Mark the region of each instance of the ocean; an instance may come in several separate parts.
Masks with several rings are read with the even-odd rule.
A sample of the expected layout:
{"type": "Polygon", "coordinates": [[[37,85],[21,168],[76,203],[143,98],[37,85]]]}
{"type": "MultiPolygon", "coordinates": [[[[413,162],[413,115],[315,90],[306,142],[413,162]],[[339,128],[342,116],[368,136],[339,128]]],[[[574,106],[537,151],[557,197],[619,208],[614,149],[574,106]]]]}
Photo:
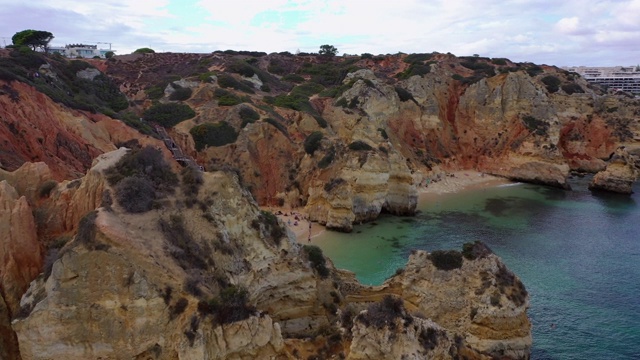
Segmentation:
{"type": "Polygon", "coordinates": [[[640,359],[640,207],[640,188],[636,188],[634,195],[592,194],[587,188],[589,177],[571,179],[572,192],[529,184],[515,184],[456,193],[430,196],[428,201],[419,205],[419,213],[414,217],[383,216],[373,223],[356,226],[351,234],[326,232],[314,240],[337,267],[352,270],[363,284],[378,285],[405,265],[411,250],[461,249],[464,243],[477,240],[485,242],[524,283],[530,295],[529,316],[531,320],[533,337],[532,360],[597,359],[640,359]]]}

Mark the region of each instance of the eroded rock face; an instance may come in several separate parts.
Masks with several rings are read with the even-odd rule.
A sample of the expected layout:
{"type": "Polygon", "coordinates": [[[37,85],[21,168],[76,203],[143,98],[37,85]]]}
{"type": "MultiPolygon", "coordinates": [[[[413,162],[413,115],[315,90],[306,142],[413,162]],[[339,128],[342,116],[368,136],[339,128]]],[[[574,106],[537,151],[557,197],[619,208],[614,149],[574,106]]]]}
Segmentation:
{"type": "Polygon", "coordinates": [[[318,182],[310,187],[308,200],[305,209],[311,220],[316,221],[330,228],[342,231],[351,231],[353,223],[360,223],[375,220],[383,210],[399,215],[414,215],[417,202],[417,190],[409,169],[398,154],[388,154],[388,156],[380,156],[376,154],[361,154],[361,157],[351,157],[338,176],[325,184],[318,182]]]}
{"type": "Polygon", "coordinates": [[[3,297],[10,314],[15,316],[19,309],[20,298],[27,288],[29,283],[37,276],[42,266],[42,258],[40,252],[40,246],[37,239],[36,228],[31,209],[24,196],[19,197],[16,191],[5,181],[0,181],[0,296],[3,297]]]}
{"type": "Polygon", "coordinates": [[[589,185],[590,190],[613,192],[623,194],[631,194],[633,184],[637,178],[638,172],[635,165],[635,161],[624,147],[619,147],[611,156],[605,170],[598,172],[593,178],[589,185]]]}
{"type": "Polygon", "coordinates": [[[345,359],[352,360],[379,359],[405,359],[409,360],[430,359],[453,359],[457,353],[453,341],[447,337],[445,330],[432,321],[418,318],[412,317],[407,319],[399,319],[395,321],[393,329],[388,326],[381,329],[366,325],[361,321],[356,321],[352,329],[353,338],[349,354],[345,359]]]}
{"type": "Polygon", "coordinates": [[[48,165],[52,178],[58,181],[82,177],[91,166],[92,160],[100,154],[116,149],[115,143],[127,141],[136,138],[142,145],[152,143],[159,146],[161,142],[141,134],[119,121],[100,114],[93,114],[68,108],[55,102],[31,86],[15,81],[9,84],[0,80],[1,85],[10,87],[18,96],[18,101],[13,101],[7,96],[0,96],[0,116],[3,120],[0,124],[0,140],[3,144],[0,154],[0,167],[9,171],[14,171],[27,162],[43,162],[48,165]]]}

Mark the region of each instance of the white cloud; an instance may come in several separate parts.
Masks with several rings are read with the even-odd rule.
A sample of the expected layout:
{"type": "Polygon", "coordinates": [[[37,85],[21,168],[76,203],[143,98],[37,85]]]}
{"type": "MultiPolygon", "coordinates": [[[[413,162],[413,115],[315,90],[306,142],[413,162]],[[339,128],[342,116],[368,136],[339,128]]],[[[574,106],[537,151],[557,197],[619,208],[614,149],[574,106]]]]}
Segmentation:
{"type": "Polygon", "coordinates": [[[491,0],[398,0],[394,1],[334,0],[89,0],[35,0],[18,4],[15,0],[0,0],[0,16],[5,38],[22,29],[33,28],[51,31],[58,42],[111,41],[121,54],[146,46],[162,51],[207,52],[219,49],[274,51],[316,51],[321,44],[333,44],[343,53],[449,52],[459,55],[478,53],[483,56],[506,57],[514,60],[563,64],[604,65],[638,61],[634,45],[640,43],[640,0],[567,0],[560,2],[541,0],[506,0],[499,2],[491,0]],[[186,5],[190,8],[179,13],[170,12],[186,5]]]}

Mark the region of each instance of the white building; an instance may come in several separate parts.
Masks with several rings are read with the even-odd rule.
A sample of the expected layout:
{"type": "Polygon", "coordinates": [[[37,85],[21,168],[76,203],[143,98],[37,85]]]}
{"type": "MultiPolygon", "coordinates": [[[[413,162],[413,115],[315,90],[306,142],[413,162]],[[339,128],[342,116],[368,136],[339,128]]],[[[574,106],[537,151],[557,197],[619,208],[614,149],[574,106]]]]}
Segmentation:
{"type": "Polygon", "coordinates": [[[106,52],[115,52],[110,49],[99,49],[97,45],[79,44],[68,44],[63,47],[59,47],[53,46],[48,48],[48,53],[58,53],[66,57],[73,58],[91,58],[96,57],[105,58],[106,52]]]}
{"type": "Polygon", "coordinates": [[[620,90],[636,94],[640,94],[640,66],[631,66],[625,67],[621,66],[613,67],[590,67],[580,66],[578,67],[563,67],[564,70],[577,73],[584,77],[589,82],[606,86],[610,89],[620,90]]]}

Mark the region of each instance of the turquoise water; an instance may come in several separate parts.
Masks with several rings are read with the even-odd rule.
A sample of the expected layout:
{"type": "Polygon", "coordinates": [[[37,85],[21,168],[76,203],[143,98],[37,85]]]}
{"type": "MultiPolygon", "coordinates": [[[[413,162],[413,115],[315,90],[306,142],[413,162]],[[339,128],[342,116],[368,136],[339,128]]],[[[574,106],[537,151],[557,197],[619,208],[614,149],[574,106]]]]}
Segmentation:
{"type": "Polygon", "coordinates": [[[640,187],[633,196],[594,195],[586,189],[589,178],[578,178],[572,181],[573,192],[532,185],[519,184],[438,196],[428,204],[423,204],[415,217],[382,216],[376,223],[357,226],[351,234],[325,233],[318,243],[335,265],[355,272],[359,280],[366,284],[380,284],[405,264],[411,250],[461,249],[462,243],[482,239],[522,279],[530,295],[529,316],[532,322],[533,340],[532,359],[640,359],[640,207],[640,187]]]}

